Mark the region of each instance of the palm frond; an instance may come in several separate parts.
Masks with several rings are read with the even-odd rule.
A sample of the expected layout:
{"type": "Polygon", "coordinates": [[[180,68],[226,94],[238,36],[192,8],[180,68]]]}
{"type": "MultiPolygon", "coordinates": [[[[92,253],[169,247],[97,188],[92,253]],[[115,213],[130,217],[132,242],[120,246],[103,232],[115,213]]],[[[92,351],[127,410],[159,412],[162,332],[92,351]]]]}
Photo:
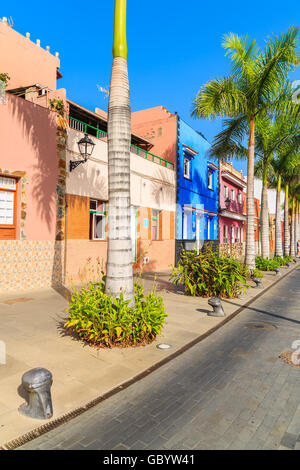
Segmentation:
{"type": "Polygon", "coordinates": [[[255,72],[255,65],[259,51],[255,40],[250,41],[247,36],[243,37],[233,33],[224,34],[222,46],[226,49],[225,56],[229,56],[231,60],[232,70],[233,75],[238,79],[245,77],[247,81],[251,81],[255,72]]]}
{"type": "Polygon", "coordinates": [[[248,121],[246,115],[241,115],[240,117],[234,118],[224,120],[223,125],[223,130],[215,136],[215,138],[210,148],[209,153],[209,158],[221,158],[225,160],[230,158],[247,159],[248,153],[246,148],[242,145],[242,141],[244,137],[248,131],[248,121]]]}
{"type": "Polygon", "coordinates": [[[299,28],[295,27],[291,27],[285,33],[269,38],[266,45],[264,52],[261,56],[258,64],[259,70],[259,77],[257,83],[254,83],[251,92],[251,99],[257,102],[268,101],[274,94],[274,90],[280,91],[281,85],[286,79],[289,71],[293,70],[294,66],[299,65],[299,55],[297,52],[299,28]]]}
{"type": "Polygon", "coordinates": [[[231,76],[226,78],[220,78],[209,82],[202,87],[195,98],[192,103],[192,110],[191,114],[193,117],[214,119],[218,117],[235,116],[245,113],[246,101],[244,94],[239,88],[235,80],[231,76]]]}

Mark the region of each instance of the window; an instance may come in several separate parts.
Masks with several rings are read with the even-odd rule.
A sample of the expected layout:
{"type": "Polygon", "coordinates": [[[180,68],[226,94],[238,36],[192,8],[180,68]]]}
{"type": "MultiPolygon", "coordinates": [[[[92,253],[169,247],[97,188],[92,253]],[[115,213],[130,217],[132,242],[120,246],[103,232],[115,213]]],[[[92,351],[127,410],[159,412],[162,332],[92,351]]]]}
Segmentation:
{"type": "Polygon", "coordinates": [[[188,218],[187,213],[184,213],[183,216],[183,239],[187,239],[187,237],[188,229],[187,231],[188,225],[188,218]]]}
{"type": "Polygon", "coordinates": [[[228,188],[225,184],[224,187],[224,198],[226,198],[227,200],[228,196],[228,188]]]}
{"type": "Polygon", "coordinates": [[[240,242],[240,237],[239,239],[240,232],[239,227],[236,227],[236,237],[235,242],[238,243],[240,242]]]}
{"type": "Polygon", "coordinates": [[[242,193],[240,192],[238,192],[238,203],[241,204],[242,204],[242,193]]]}
{"type": "Polygon", "coordinates": [[[232,201],[235,201],[235,190],[233,189],[231,189],[231,197],[232,201]]]}
{"type": "Polygon", "coordinates": [[[184,158],[184,165],[183,169],[184,173],[184,177],[188,179],[191,179],[191,162],[189,158],[185,157],[184,158]]]}
{"type": "Polygon", "coordinates": [[[106,240],[106,203],[101,201],[91,199],[90,202],[90,239],[95,240],[106,240]]]}
{"type": "Polygon", "coordinates": [[[211,229],[210,231],[211,227],[211,220],[212,220],[209,216],[207,219],[207,240],[210,240],[210,236],[211,234],[210,235],[211,229]]]}
{"type": "Polygon", "coordinates": [[[16,239],[16,189],[17,191],[16,179],[7,177],[0,176],[0,239],[16,239]]]}
{"type": "Polygon", "coordinates": [[[208,171],[208,189],[213,189],[213,173],[210,171],[208,171]]]}
{"type": "Polygon", "coordinates": [[[223,236],[224,240],[223,241],[224,243],[228,243],[228,226],[226,225],[224,225],[223,230],[223,236]]]}
{"type": "Polygon", "coordinates": [[[235,228],[233,225],[231,228],[231,243],[234,243],[235,241],[235,228]]]}
{"type": "Polygon", "coordinates": [[[159,212],[161,211],[152,209],[151,212],[151,240],[159,240],[159,212]]]}

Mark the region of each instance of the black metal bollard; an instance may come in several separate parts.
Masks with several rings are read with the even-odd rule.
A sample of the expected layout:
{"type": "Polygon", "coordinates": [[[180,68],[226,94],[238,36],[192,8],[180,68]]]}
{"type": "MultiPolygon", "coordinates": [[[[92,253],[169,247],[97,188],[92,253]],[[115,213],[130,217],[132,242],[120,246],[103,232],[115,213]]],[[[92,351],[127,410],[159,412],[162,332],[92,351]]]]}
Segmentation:
{"type": "Polygon", "coordinates": [[[255,282],[256,286],[252,287],[254,288],[258,288],[263,289],[264,287],[262,283],[262,282],[261,278],[255,277],[256,278],[252,278],[253,282],[255,282]]]}
{"type": "Polygon", "coordinates": [[[52,417],[53,413],[51,394],[52,376],[51,372],[43,368],[35,368],[25,373],[22,378],[22,382],[23,388],[29,393],[29,398],[28,403],[25,403],[19,407],[19,412],[22,414],[35,419],[48,419],[52,417]]]}
{"type": "Polygon", "coordinates": [[[280,277],[281,273],[279,268],[274,268],[274,271],[278,277],[279,275],[280,277]]]}
{"type": "Polygon", "coordinates": [[[210,316],[221,317],[225,317],[226,315],[223,309],[220,298],[216,297],[215,297],[208,300],[208,304],[213,307],[213,311],[208,313],[207,315],[210,316]]]}

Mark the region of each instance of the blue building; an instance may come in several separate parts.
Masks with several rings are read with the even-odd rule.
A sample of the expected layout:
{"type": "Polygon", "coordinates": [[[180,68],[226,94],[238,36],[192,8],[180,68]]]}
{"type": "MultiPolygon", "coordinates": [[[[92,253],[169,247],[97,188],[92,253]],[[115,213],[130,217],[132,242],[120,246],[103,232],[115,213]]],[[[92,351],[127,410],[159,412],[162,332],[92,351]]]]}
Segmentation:
{"type": "Polygon", "coordinates": [[[186,249],[201,249],[206,241],[218,241],[218,236],[219,175],[218,165],[207,158],[207,151],[210,145],[203,135],[194,129],[177,115],[177,202],[176,225],[176,245],[177,259],[182,245],[186,249]]]}
{"type": "Polygon", "coordinates": [[[173,114],[164,107],[160,106],[132,113],[132,129],[138,134],[149,140],[153,146],[151,150],[154,154],[159,155],[176,166],[177,174],[177,190],[176,199],[177,203],[175,231],[176,247],[176,261],[179,259],[181,248],[200,250],[207,241],[218,243],[219,175],[218,162],[208,160],[207,153],[210,145],[203,135],[185,122],[177,113],[173,114]]]}

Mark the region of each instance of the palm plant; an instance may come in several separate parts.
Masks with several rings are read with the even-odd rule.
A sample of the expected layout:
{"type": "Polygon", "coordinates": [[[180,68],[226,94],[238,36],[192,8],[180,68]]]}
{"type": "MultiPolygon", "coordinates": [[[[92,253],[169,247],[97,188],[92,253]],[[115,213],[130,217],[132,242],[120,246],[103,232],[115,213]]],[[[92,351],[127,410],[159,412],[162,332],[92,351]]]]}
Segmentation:
{"type": "Polygon", "coordinates": [[[210,151],[211,155],[221,158],[239,154],[242,140],[247,133],[248,137],[247,174],[247,220],[246,243],[246,255],[245,260],[247,267],[251,270],[255,270],[254,211],[254,166],[255,144],[255,127],[258,118],[276,107],[282,82],[286,80],[288,72],[299,63],[299,57],[297,53],[298,28],[292,27],[284,34],[268,39],[264,51],[258,49],[255,42],[231,33],[225,36],[223,46],[231,62],[231,76],[212,80],[202,87],[193,101],[192,116],[213,119],[220,117],[226,117],[223,131],[216,136],[210,151]]]}
{"type": "Polygon", "coordinates": [[[300,181],[299,177],[294,179],[294,184],[290,186],[291,202],[291,230],[290,241],[291,239],[290,246],[290,256],[295,257],[297,252],[297,237],[298,233],[297,226],[297,212],[299,212],[299,208],[298,205],[300,197],[300,181]]]}
{"type": "Polygon", "coordinates": [[[281,220],[280,195],[282,182],[285,186],[284,219],[284,255],[288,256],[290,248],[289,223],[288,209],[289,203],[289,194],[290,188],[293,192],[293,188],[298,177],[300,169],[299,151],[300,135],[300,125],[299,116],[295,115],[292,126],[286,128],[289,129],[290,135],[279,149],[276,156],[273,156],[270,162],[272,170],[272,175],[270,178],[270,186],[274,187],[277,191],[276,196],[276,211],[275,234],[275,255],[282,256],[282,243],[281,220]]]}
{"type": "Polygon", "coordinates": [[[119,297],[121,292],[130,303],[134,305],[131,238],[130,227],[131,223],[130,208],[130,155],[131,133],[131,114],[128,77],[127,60],[126,19],[126,0],[115,0],[114,36],[113,43],[113,61],[111,77],[108,111],[108,195],[109,199],[108,222],[108,251],[106,277],[106,293],[115,298],[119,297]]]}
{"type": "MultiPolygon", "coordinates": [[[[282,112],[275,117],[267,115],[257,118],[255,138],[256,143],[255,148],[256,163],[255,166],[255,174],[262,178],[261,215],[261,238],[262,258],[269,258],[269,228],[268,205],[268,186],[270,182],[271,174],[274,179],[274,170],[271,163],[274,155],[279,152],[284,148],[286,159],[289,152],[293,152],[298,145],[298,136],[300,128],[300,122],[295,115],[291,113],[287,114],[282,112]]],[[[276,223],[275,227],[277,236],[275,254],[282,257],[281,234],[280,207],[281,177],[279,174],[277,185],[276,214],[276,223]]]]}

